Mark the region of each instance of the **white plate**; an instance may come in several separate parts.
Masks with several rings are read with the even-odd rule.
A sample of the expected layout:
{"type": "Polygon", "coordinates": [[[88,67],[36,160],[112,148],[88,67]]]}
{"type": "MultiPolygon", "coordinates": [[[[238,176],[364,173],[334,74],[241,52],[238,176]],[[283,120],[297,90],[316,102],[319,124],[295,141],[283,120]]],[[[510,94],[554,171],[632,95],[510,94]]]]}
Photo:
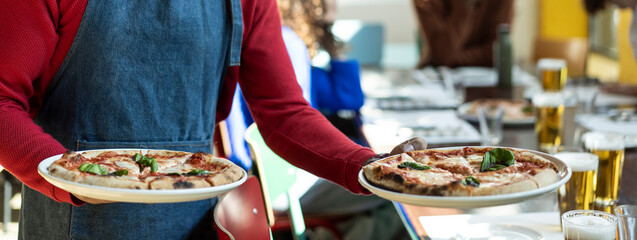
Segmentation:
{"type": "Polygon", "coordinates": [[[576,117],[576,122],[581,126],[587,130],[605,132],[617,134],[625,136],[624,143],[626,148],[637,148],[637,116],[632,115],[632,120],[628,121],[615,121],[611,119],[609,114],[597,114],[595,115],[581,115],[576,117]]]}
{"type": "MultiPolygon", "coordinates": [[[[457,113],[459,117],[472,122],[479,122],[478,116],[472,113],[469,113],[469,109],[470,109],[473,103],[474,102],[468,102],[460,105],[457,109],[457,113]]],[[[535,123],[535,117],[531,116],[523,118],[509,118],[505,115],[502,120],[503,124],[512,126],[515,125],[530,125],[535,123]]]]}
{"type": "MultiPolygon", "coordinates": [[[[55,161],[61,158],[62,154],[47,158],[38,164],[38,172],[46,180],[55,186],[74,194],[92,198],[120,202],[155,203],[186,202],[211,198],[227,192],[239,186],[245,182],[247,178],[246,172],[242,169],[243,177],[239,180],[230,184],[205,188],[165,190],[146,190],[130,189],[114,188],[90,185],[73,182],[58,178],[49,174],[48,167],[55,161]]],[[[104,149],[98,151],[116,150],[114,149],[104,149]]],[[[144,155],[146,150],[141,150],[144,155]]],[[[80,153],[89,151],[77,151],[80,153]]],[[[129,150],[136,150],[134,149],[126,149],[129,150]]]]}
{"type": "MultiPolygon", "coordinates": [[[[422,206],[448,208],[456,208],[465,209],[494,206],[515,203],[538,196],[556,190],[570,179],[572,173],[570,168],[562,161],[547,154],[536,151],[516,148],[512,148],[518,150],[525,150],[541,156],[554,163],[558,169],[557,175],[558,179],[555,183],[541,188],[522,192],[507,194],[484,196],[463,197],[443,196],[430,196],[401,193],[381,188],[374,185],[367,181],[363,173],[363,169],[359,173],[359,181],[362,186],[366,188],[374,194],[386,199],[402,203],[422,206]]],[[[442,149],[460,149],[464,147],[453,147],[451,148],[439,148],[442,149]]]]}
{"type": "Polygon", "coordinates": [[[532,229],[521,226],[512,225],[498,224],[480,223],[482,224],[474,224],[467,228],[460,231],[454,239],[461,240],[494,240],[498,239],[517,240],[540,240],[544,239],[543,235],[536,231],[532,229]]]}

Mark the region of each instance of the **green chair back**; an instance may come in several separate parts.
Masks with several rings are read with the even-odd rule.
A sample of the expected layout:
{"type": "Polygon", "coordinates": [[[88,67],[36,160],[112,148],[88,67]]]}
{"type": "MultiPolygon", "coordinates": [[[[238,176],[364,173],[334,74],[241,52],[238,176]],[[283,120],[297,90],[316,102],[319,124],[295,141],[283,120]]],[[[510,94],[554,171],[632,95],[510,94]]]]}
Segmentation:
{"type": "Polygon", "coordinates": [[[301,170],[287,162],[272,151],[266,144],[257,128],[256,124],[252,124],[247,129],[245,135],[246,141],[250,147],[252,157],[261,181],[266,207],[268,210],[268,218],[272,226],[275,220],[272,210],[272,202],[279,197],[283,197],[287,199],[289,208],[289,214],[292,224],[295,239],[304,239],[305,225],[297,193],[290,193],[290,188],[294,185],[297,180],[297,172],[301,170]]]}

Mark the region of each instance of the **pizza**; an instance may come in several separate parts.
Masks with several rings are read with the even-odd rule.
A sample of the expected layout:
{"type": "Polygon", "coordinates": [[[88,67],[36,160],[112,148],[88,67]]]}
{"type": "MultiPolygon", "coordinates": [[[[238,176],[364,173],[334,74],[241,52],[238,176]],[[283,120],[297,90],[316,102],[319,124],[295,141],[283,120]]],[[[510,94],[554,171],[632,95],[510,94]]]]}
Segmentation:
{"type": "Polygon", "coordinates": [[[526,101],[522,100],[498,99],[481,99],[471,102],[471,103],[467,110],[467,113],[477,117],[478,113],[478,108],[483,107],[485,111],[488,115],[494,115],[500,106],[503,110],[503,118],[507,120],[514,121],[518,121],[523,120],[534,117],[534,112],[532,107],[530,103],[526,101]]]}
{"type": "Polygon", "coordinates": [[[201,152],[193,153],[177,151],[159,150],[149,150],[144,154],[139,150],[98,150],[79,153],[71,151],[65,153],[48,167],[49,175],[73,182],[99,186],[132,189],[183,189],[213,187],[228,184],[237,181],[243,177],[243,171],[236,165],[228,160],[216,157],[208,153],[201,152]]]}
{"type": "Polygon", "coordinates": [[[375,186],[402,193],[435,196],[480,196],[504,194],[526,191],[541,188],[556,182],[557,178],[557,166],[546,158],[528,151],[508,148],[478,147],[466,147],[458,149],[433,149],[407,152],[382,159],[371,163],[363,167],[363,173],[366,179],[375,186]]]}

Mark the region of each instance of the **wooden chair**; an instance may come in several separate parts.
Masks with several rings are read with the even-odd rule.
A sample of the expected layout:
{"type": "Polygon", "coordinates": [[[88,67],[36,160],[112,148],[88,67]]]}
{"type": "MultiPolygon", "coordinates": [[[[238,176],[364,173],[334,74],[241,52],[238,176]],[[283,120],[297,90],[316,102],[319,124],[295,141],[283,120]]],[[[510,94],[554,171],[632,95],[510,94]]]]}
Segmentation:
{"type": "Polygon", "coordinates": [[[255,176],[250,176],[242,185],[223,195],[220,199],[214,210],[214,215],[215,227],[220,240],[240,240],[244,239],[253,240],[263,240],[272,239],[263,198],[261,191],[261,186],[258,180],[255,176]]]}
{"type": "Polygon", "coordinates": [[[327,229],[335,239],[341,239],[342,237],[340,233],[331,220],[323,218],[313,217],[306,217],[303,215],[299,199],[303,193],[303,189],[307,190],[318,178],[292,165],[274,153],[270,149],[265,143],[258,130],[256,124],[251,124],[246,131],[245,138],[250,148],[251,153],[257,173],[261,182],[268,217],[272,231],[283,230],[291,230],[293,235],[294,239],[306,239],[306,226],[311,227],[321,226],[327,229]],[[284,200],[287,204],[288,208],[287,212],[273,211],[273,204],[275,200],[284,200]]]}
{"type": "Polygon", "coordinates": [[[540,38],[535,41],[533,59],[535,64],[540,58],[555,58],[564,59],[567,63],[568,75],[572,77],[580,77],[586,75],[587,60],[588,50],[589,52],[588,40],[585,38],[552,39],[546,39],[540,38]]]}

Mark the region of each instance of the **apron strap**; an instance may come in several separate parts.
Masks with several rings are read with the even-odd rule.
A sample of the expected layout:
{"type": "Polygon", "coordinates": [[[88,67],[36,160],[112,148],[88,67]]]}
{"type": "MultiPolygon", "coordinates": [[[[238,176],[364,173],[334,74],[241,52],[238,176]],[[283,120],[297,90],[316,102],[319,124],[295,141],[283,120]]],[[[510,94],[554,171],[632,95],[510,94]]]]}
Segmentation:
{"type": "Polygon", "coordinates": [[[228,66],[239,66],[240,64],[241,47],[243,31],[243,23],[241,5],[241,0],[229,0],[231,11],[231,21],[229,21],[231,25],[230,29],[231,35],[229,51],[228,66]]]}

